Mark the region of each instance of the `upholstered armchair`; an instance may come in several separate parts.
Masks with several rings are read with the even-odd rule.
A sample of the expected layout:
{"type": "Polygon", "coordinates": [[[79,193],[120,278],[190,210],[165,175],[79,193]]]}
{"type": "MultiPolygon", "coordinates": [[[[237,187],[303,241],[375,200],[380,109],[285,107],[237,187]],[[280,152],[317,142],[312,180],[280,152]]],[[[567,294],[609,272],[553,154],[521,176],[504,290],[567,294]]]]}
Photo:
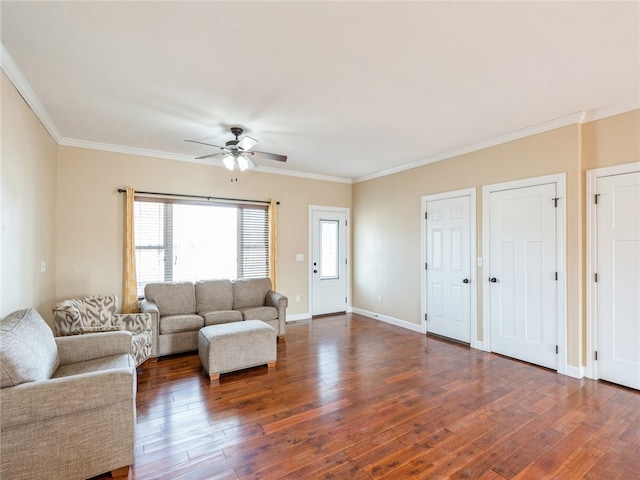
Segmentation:
{"type": "Polygon", "coordinates": [[[132,333],[131,354],[138,367],[150,357],[152,348],[152,322],[150,314],[146,313],[126,314],[117,314],[118,299],[115,294],[107,295],[88,296],[83,298],[66,300],[55,305],[53,309],[54,321],[57,336],[63,336],[125,330],[132,333]]]}
{"type": "Polygon", "coordinates": [[[114,477],[126,475],[134,458],[134,433],[136,414],[136,367],[130,354],[132,334],[124,331],[61,337],[54,337],[51,329],[34,308],[15,312],[0,320],[0,432],[0,478],[7,480],[14,479],[46,480],[51,479],[85,479],[111,471],[114,477]]]}

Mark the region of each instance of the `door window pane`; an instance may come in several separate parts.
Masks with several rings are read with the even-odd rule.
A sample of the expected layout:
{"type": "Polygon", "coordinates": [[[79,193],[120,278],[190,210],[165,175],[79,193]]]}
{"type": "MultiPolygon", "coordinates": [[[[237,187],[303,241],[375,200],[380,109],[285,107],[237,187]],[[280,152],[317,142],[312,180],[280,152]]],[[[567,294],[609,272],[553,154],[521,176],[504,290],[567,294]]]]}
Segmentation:
{"type": "Polygon", "coordinates": [[[335,279],[339,278],[338,259],[339,222],[334,220],[320,220],[320,279],[335,279]]]}

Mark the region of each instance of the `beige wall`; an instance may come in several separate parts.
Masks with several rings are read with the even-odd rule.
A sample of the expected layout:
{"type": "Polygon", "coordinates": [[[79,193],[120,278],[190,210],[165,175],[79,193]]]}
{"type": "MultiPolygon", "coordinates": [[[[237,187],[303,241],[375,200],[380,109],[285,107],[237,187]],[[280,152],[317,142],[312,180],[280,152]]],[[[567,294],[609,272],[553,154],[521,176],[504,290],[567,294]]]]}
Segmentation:
{"type": "MultiPolygon", "coordinates": [[[[566,209],[567,215],[567,264],[569,360],[572,365],[578,365],[581,332],[580,319],[582,304],[580,294],[581,289],[580,240],[578,221],[581,217],[580,194],[579,125],[573,125],[482,150],[385,177],[355,184],[353,188],[354,233],[353,242],[355,246],[354,271],[354,306],[420,325],[421,318],[421,227],[421,196],[472,187],[476,188],[477,202],[476,235],[477,249],[476,256],[482,256],[482,186],[507,181],[565,172],[567,189],[566,209]],[[383,295],[383,303],[377,303],[376,294],[383,295]]],[[[478,332],[482,332],[482,282],[478,282],[478,332]]],[[[484,278],[482,267],[478,267],[477,278],[484,278]]]]}
{"type": "MultiPolygon", "coordinates": [[[[115,292],[121,295],[123,197],[115,189],[128,185],[140,190],[279,200],[278,288],[290,297],[290,315],[309,312],[307,262],[295,262],[296,253],[308,254],[308,208],[310,204],[352,208],[352,306],[420,325],[421,244],[420,198],[425,195],[475,186],[477,193],[477,257],[482,255],[482,185],[562,172],[566,173],[568,358],[570,366],[585,365],[584,280],[585,251],[584,182],[587,169],[640,161],[640,109],[580,125],[569,126],[392,175],[352,185],[251,172],[236,175],[238,182],[231,182],[232,175],[221,167],[69,147],[58,147],[3,73],[2,78],[0,184],[2,235],[0,241],[1,268],[0,315],[33,305],[50,322],[50,309],[56,300],[95,293],[115,292]],[[46,261],[46,272],[40,274],[40,262],[46,261]]],[[[482,282],[478,287],[478,332],[482,331],[482,282]]],[[[478,268],[478,277],[482,279],[482,268],[478,268]]]]}
{"type": "MultiPolygon", "coordinates": [[[[482,186],[508,181],[559,173],[566,173],[566,204],[567,334],[567,355],[569,366],[585,365],[584,266],[585,235],[584,196],[585,169],[632,162],[640,160],[640,110],[580,125],[572,125],[392,175],[353,184],[353,242],[354,246],[353,275],[353,303],[354,307],[419,325],[421,321],[421,196],[466,188],[476,188],[477,202],[476,234],[477,256],[482,256],[482,186]],[[377,295],[382,295],[382,303],[377,302],[377,295]]],[[[478,333],[482,332],[482,281],[477,285],[478,305],[478,333]]],[[[482,267],[477,267],[477,278],[484,278],[482,267]]]]}
{"type": "Polygon", "coordinates": [[[254,171],[232,174],[222,167],[186,162],[59,146],[58,161],[57,256],[57,298],[62,299],[91,294],[115,292],[122,297],[122,261],[124,197],[116,191],[118,187],[130,186],[140,191],[187,194],[266,200],[273,198],[279,201],[278,214],[277,268],[278,290],[289,297],[288,315],[308,313],[308,277],[307,262],[296,262],[295,253],[303,253],[307,259],[308,241],[308,206],[312,204],[351,208],[351,184],[340,183],[261,173],[254,171]],[[295,302],[296,295],[300,295],[301,301],[295,302]]]}
{"type": "Polygon", "coordinates": [[[640,161],[640,109],[622,114],[616,115],[592,122],[583,124],[583,171],[591,169],[623,164],[640,161]]]}
{"type": "MultiPolygon", "coordinates": [[[[586,192],[586,171],[593,169],[607,167],[640,161],[640,109],[587,123],[582,126],[582,147],[583,151],[582,174],[582,180],[585,187],[582,192],[583,205],[587,205],[586,192]]],[[[588,232],[586,230],[586,207],[582,216],[582,223],[585,227],[582,232],[582,242],[585,247],[582,252],[582,262],[586,267],[586,240],[588,232]]],[[[586,334],[582,339],[584,353],[582,359],[583,364],[586,364],[586,334]]],[[[584,276],[582,290],[587,293],[587,281],[590,281],[584,276]]],[[[584,315],[582,321],[584,331],[586,331],[586,315],[584,315]]],[[[586,293],[583,299],[583,311],[586,312],[586,293]]]]}
{"type": "Polygon", "coordinates": [[[55,296],[55,259],[56,151],[57,145],[6,76],[1,72],[1,142],[0,173],[1,181],[0,192],[2,232],[0,241],[1,265],[0,317],[15,310],[33,307],[51,324],[51,305],[55,296]],[[41,261],[46,261],[46,272],[40,273],[41,261]]]}

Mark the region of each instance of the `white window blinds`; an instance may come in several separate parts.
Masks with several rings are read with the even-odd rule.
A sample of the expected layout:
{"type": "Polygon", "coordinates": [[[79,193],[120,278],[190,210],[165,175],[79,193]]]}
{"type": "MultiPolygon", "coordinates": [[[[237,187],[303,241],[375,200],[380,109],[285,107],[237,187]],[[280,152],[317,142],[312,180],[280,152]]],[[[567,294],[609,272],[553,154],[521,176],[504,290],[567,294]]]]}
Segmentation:
{"type": "Polygon", "coordinates": [[[232,203],[217,203],[148,198],[136,198],[134,212],[138,297],[144,296],[144,287],[148,282],[171,281],[192,281],[215,278],[230,278],[265,277],[269,275],[269,230],[267,206],[232,203]]]}

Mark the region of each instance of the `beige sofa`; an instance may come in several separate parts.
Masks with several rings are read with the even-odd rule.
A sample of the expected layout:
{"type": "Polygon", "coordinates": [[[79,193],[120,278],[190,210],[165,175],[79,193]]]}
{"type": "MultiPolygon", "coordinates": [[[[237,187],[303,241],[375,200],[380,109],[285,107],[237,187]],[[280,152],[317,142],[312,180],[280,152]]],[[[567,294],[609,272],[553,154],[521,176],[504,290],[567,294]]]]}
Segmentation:
{"type": "Polygon", "coordinates": [[[126,475],[134,457],[134,442],[136,375],[135,364],[130,354],[131,344],[131,332],[121,331],[54,338],[50,328],[34,309],[13,312],[0,321],[0,436],[0,479],[85,479],[111,471],[114,476],[126,475]]]}
{"type": "Polygon", "coordinates": [[[155,357],[177,353],[198,350],[198,331],[205,326],[255,319],[263,321],[273,327],[278,337],[284,337],[286,325],[286,308],[288,304],[288,297],[272,290],[271,280],[267,277],[233,280],[205,280],[197,282],[150,283],[145,286],[145,297],[140,306],[142,312],[152,314],[153,343],[151,356],[155,357]]]}

